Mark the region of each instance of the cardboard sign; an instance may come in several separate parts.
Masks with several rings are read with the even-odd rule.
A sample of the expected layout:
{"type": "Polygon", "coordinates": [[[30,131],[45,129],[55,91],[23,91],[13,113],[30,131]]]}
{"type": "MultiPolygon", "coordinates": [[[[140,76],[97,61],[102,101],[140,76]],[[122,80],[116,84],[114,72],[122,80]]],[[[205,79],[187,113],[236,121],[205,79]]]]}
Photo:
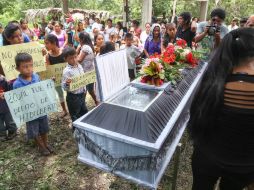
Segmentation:
{"type": "Polygon", "coordinates": [[[15,45],[4,46],[0,47],[0,63],[3,69],[5,76],[8,80],[12,80],[17,78],[18,74],[19,74],[17,70],[16,71],[15,57],[18,53],[25,52],[29,54],[33,57],[33,68],[34,72],[38,72],[46,70],[45,62],[44,58],[42,54],[42,50],[41,45],[35,42],[30,42],[32,43],[27,43],[15,45]]]}
{"type": "Polygon", "coordinates": [[[20,125],[26,122],[31,121],[52,112],[56,112],[58,104],[56,96],[55,86],[54,85],[54,81],[50,80],[46,80],[41,82],[36,83],[20,88],[7,92],[4,95],[12,116],[17,126],[22,126],[20,125]]]}
{"type": "Polygon", "coordinates": [[[85,86],[88,84],[90,84],[96,82],[96,73],[94,69],[93,71],[87,72],[76,77],[73,77],[71,80],[70,86],[69,90],[72,91],[76,90],[85,86]]]}
{"type": "Polygon", "coordinates": [[[52,77],[55,77],[55,86],[58,87],[56,86],[61,86],[62,77],[63,75],[63,71],[66,66],[67,63],[61,63],[57,64],[51,65],[46,66],[46,71],[39,72],[38,75],[39,75],[41,80],[52,79],[52,77]]]}

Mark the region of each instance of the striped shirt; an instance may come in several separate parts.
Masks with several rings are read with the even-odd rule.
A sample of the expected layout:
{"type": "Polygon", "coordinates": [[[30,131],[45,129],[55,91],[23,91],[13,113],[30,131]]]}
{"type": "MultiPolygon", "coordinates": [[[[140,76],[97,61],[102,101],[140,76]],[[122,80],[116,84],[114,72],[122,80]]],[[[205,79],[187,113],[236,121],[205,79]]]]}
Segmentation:
{"type": "Polygon", "coordinates": [[[79,89],[73,91],[69,91],[69,87],[66,83],[66,80],[80,75],[84,73],[84,71],[81,65],[80,64],[76,64],[78,65],[73,66],[69,64],[68,64],[64,70],[63,71],[62,85],[63,89],[74,94],[80,94],[85,92],[86,91],[86,87],[85,86],[79,89]]]}

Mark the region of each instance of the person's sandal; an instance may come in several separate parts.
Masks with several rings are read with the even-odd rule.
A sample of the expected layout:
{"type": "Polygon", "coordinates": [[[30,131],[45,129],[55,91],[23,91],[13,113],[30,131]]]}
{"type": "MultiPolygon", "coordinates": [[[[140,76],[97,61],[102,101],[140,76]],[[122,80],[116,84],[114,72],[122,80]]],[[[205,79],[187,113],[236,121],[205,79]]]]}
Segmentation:
{"type": "Polygon", "coordinates": [[[48,144],[47,149],[51,154],[54,154],[55,152],[53,148],[49,145],[48,144]]]}
{"type": "Polygon", "coordinates": [[[42,156],[49,156],[50,154],[49,150],[47,149],[39,149],[39,153],[40,152],[42,156]]]}

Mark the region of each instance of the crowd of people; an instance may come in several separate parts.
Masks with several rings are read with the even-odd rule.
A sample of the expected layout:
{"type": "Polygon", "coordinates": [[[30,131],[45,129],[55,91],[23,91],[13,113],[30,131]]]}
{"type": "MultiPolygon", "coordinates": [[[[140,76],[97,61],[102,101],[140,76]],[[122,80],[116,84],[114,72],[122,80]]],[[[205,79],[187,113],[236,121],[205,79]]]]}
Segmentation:
{"type": "MultiPolygon", "coordinates": [[[[197,190],[212,189],[217,180],[221,176],[221,190],[238,190],[254,182],[254,154],[253,149],[254,103],[254,45],[254,15],[240,19],[239,24],[237,19],[233,19],[229,26],[225,25],[226,13],[222,8],[215,8],[210,14],[208,21],[200,22],[188,12],[184,12],[178,15],[177,22],[170,23],[162,22],[153,19],[153,23],[146,23],[143,32],[138,21],[133,19],[131,26],[127,30],[120,21],[114,25],[111,19],[107,19],[105,23],[96,17],[75,21],[69,13],[63,23],[54,20],[47,23],[43,19],[40,25],[35,22],[30,30],[27,20],[10,21],[5,27],[0,24],[0,46],[4,46],[31,42],[43,39],[45,48],[42,52],[45,56],[47,65],[52,65],[67,62],[67,66],[63,72],[62,86],[56,88],[62,109],[61,118],[70,114],[72,122],[88,112],[85,100],[87,91],[91,96],[95,104],[99,104],[95,92],[95,83],[89,84],[74,91],[69,90],[72,77],[94,70],[94,63],[95,57],[120,49],[126,49],[127,58],[130,80],[135,79],[140,59],[163,53],[169,44],[174,44],[177,39],[184,39],[190,48],[207,50],[213,53],[208,69],[194,102],[191,111],[190,127],[191,135],[194,140],[193,171],[194,178],[193,189],[197,190]],[[68,92],[65,101],[64,90],[68,92]]],[[[2,67],[0,67],[0,132],[1,141],[14,138],[17,133],[17,128],[12,118],[4,97],[4,92],[32,84],[40,81],[38,75],[33,72],[33,60],[30,54],[20,53],[15,57],[16,67],[20,74],[16,81],[6,81],[2,67]]],[[[47,156],[54,152],[48,144],[47,135],[49,128],[46,116],[27,123],[27,138],[35,140],[41,153],[47,156]]]]}

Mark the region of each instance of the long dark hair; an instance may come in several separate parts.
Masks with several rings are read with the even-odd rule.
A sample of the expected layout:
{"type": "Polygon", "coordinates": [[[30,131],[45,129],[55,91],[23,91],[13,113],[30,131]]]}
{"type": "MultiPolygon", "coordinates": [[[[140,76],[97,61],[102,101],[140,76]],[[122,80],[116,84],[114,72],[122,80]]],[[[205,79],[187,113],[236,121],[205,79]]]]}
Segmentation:
{"type": "Polygon", "coordinates": [[[45,41],[49,41],[50,43],[55,44],[59,49],[59,42],[58,38],[54,35],[53,34],[49,34],[45,36],[45,41]]]}
{"type": "Polygon", "coordinates": [[[19,26],[16,24],[11,23],[9,24],[8,24],[5,28],[3,32],[3,43],[4,47],[6,45],[11,45],[9,41],[8,40],[9,37],[10,39],[17,30],[20,30],[19,26]]]}
{"type": "Polygon", "coordinates": [[[234,30],[227,34],[224,38],[212,57],[207,70],[202,81],[199,89],[196,94],[191,107],[191,116],[188,128],[192,137],[194,142],[200,139],[208,139],[210,132],[215,129],[214,121],[215,121],[222,106],[223,106],[224,86],[229,75],[231,75],[234,67],[248,62],[248,59],[254,59],[254,29],[248,28],[244,28],[242,29],[234,30]]]}
{"type": "Polygon", "coordinates": [[[94,47],[92,43],[92,41],[88,33],[82,32],[79,34],[79,39],[81,44],[84,45],[84,44],[90,46],[92,49],[94,53],[94,47]]]}

